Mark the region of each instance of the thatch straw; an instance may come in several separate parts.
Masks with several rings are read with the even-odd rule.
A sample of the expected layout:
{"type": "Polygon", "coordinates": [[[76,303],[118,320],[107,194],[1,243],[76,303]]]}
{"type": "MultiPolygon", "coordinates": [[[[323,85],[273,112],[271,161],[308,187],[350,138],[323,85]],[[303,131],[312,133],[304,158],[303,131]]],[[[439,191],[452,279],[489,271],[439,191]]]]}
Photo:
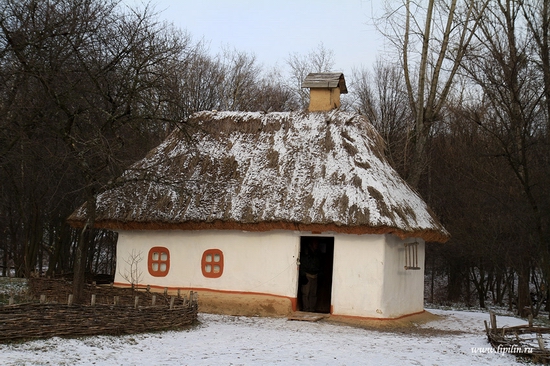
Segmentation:
{"type": "MultiPolygon", "coordinates": [[[[363,116],[338,112],[322,113],[283,113],[201,112],[193,116],[189,123],[195,127],[188,136],[177,130],[142,160],[133,165],[118,181],[126,182],[99,195],[96,222],[98,226],[114,229],[141,228],[159,228],[198,229],[204,228],[261,230],[308,228],[314,228],[318,231],[394,233],[402,237],[419,236],[429,240],[446,241],[449,235],[419,196],[398,175],[383,156],[384,141],[363,116]]],[[[68,220],[74,225],[81,225],[86,215],[84,206],[74,212],[68,220]]]]}

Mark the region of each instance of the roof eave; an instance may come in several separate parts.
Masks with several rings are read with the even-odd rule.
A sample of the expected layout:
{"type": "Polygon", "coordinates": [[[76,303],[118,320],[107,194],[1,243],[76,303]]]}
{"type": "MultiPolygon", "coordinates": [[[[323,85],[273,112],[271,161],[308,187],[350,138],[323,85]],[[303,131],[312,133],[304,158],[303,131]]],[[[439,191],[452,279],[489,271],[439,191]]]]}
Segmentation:
{"type": "MultiPolygon", "coordinates": [[[[278,230],[286,230],[317,233],[337,233],[363,235],[366,234],[394,234],[402,239],[413,238],[420,238],[428,242],[435,242],[446,243],[450,238],[448,233],[440,230],[432,229],[422,229],[407,231],[397,228],[385,226],[381,226],[373,227],[365,225],[349,226],[343,226],[332,223],[320,224],[322,223],[301,223],[281,221],[250,223],[243,223],[231,221],[225,221],[217,220],[210,222],[195,221],[181,222],[144,222],[128,221],[106,220],[95,220],[95,227],[105,229],[116,231],[143,230],[233,230],[253,232],[264,232],[278,230]]],[[[85,222],[73,219],[68,221],[71,226],[76,227],[83,227],[85,222]]]]}

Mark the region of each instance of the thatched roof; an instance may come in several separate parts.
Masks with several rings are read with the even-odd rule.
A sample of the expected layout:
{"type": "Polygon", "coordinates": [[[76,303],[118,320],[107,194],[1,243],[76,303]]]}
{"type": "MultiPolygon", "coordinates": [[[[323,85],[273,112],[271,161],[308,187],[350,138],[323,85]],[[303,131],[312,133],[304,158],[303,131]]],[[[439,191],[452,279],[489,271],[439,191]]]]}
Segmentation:
{"type": "MultiPolygon", "coordinates": [[[[383,155],[383,140],[364,116],[333,111],[329,112],[256,113],[242,112],[201,112],[191,116],[187,133],[177,130],[143,159],[129,168],[119,180],[121,184],[97,196],[96,226],[111,229],[176,229],[191,230],[214,229],[234,229],[250,231],[289,230],[354,233],[393,233],[401,237],[421,237],[429,241],[446,241],[449,235],[417,193],[408,186],[390,166],[383,155]]],[[[87,214],[84,204],[70,216],[69,223],[81,226],[87,214]]]]}

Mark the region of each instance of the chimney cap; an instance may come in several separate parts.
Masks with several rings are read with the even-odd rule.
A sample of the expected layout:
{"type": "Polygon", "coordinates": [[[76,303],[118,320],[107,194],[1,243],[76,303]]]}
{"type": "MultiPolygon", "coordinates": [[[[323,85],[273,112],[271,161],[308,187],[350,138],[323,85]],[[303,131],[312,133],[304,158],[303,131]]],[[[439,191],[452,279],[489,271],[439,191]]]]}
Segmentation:
{"type": "Polygon", "coordinates": [[[347,94],[347,89],[343,73],[309,73],[305,79],[302,83],[302,88],[333,88],[340,87],[340,94],[347,94]]]}

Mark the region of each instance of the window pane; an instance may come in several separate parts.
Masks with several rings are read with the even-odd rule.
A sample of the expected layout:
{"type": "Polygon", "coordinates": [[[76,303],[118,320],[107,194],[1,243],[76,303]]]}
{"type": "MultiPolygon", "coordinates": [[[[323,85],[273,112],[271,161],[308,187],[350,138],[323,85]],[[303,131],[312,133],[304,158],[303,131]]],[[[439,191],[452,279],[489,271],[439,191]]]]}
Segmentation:
{"type": "Polygon", "coordinates": [[[158,271],[158,263],[152,263],[152,270],[156,272],[158,271]]]}
{"type": "Polygon", "coordinates": [[[220,266],[218,265],[214,265],[214,273],[219,273],[220,271],[220,266]]]}
{"type": "Polygon", "coordinates": [[[160,266],[160,270],[161,272],[165,272],[166,270],[166,263],[161,263],[160,266]]]}
{"type": "Polygon", "coordinates": [[[214,262],[220,262],[220,256],[219,254],[215,254],[214,257],[214,262]]]}
{"type": "Polygon", "coordinates": [[[152,255],[152,260],[153,260],[157,261],[159,258],[159,253],[157,252],[153,252],[152,255]]]}
{"type": "Polygon", "coordinates": [[[167,261],[168,257],[167,253],[163,252],[162,254],[161,252],[161,261],[167,261]]]}
{"type": "Polygon", "coordinates": [[[212,270],[210,263],[209,265],[208,263],[205,267],[205,272],[210,273],[212,270]]]}
{"type": "Polygon", "coordinates": [[[212,256],[211,254],[207,254],[205,260],[207,262],[212,262],[212,256]]]}

